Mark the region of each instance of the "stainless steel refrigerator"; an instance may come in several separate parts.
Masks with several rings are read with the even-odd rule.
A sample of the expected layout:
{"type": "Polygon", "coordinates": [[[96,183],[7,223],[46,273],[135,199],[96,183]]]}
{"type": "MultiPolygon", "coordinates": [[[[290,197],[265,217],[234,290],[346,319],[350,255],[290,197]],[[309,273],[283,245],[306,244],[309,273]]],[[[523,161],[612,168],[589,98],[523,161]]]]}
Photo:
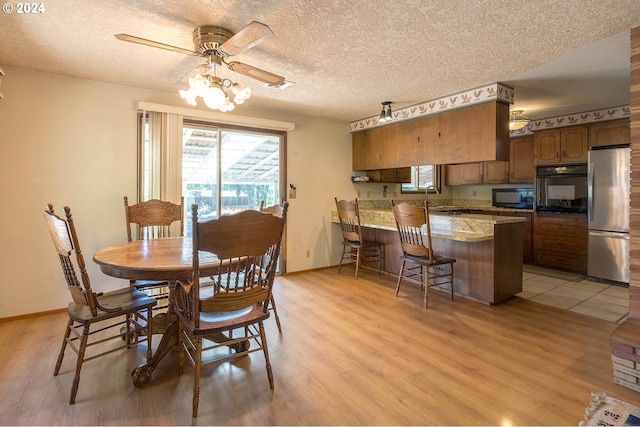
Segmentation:
{"type": "Polygon", "coordinates": [[[591,278],[629,284],[629,215],[630,193],[630,148],[609,148],[589,151],[588,170],[588,254],[587,275],[591,278]]]}

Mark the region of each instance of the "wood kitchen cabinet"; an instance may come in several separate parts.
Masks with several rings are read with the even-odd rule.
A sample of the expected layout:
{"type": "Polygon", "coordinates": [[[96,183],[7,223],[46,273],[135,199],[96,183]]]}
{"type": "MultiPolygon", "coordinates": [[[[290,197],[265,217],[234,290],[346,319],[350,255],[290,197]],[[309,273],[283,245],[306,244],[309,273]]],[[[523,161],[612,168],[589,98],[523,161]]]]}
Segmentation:
{"type": "Polygon", "coordinates": [[[397,167],[397,151],[393,143],[396,140],[398,127],[397,124],[393,124],[374,128],[352,133],[352,166],[353,170],[373,170],[391,168],[397,167]]]}
{"type": "Polygon", "coordinates": [[[592,148],[607,146],[629,144],[630,142],[630,123],[629,119],[621,119],[602,123],[595,125],[591,125],[589,128],[589,147],[592,148]]]}
{"type": "Polygon", "coordinates": [[[493,215],[517,217],[525,218],[525,222],[523,222],[523,262],[529,263],[533,262],[533,212],[517,212],[513,211],[505,212],[493,210],[473,209],[466,209],[462,212],[467,213],[487,215],[493,215]]]}
{"type": "Polygon", "coordinates": [[[498,184],[507,183],[533,183],[535,176],[535,165],[534,140],[533,136],[527,136],[510,139],[510,162],[485,162],[450,165],[445,166],[445,184],[450,185],[498,184]]]}
{"type": "Polygon", "coordinates": [[[372,170],[366,171],[366,174],[369,178],[369,182],[403,183],[407,183],[411,182],[411,170],[410,166],[405,168],[397,168],[376,170],[372,170]]]}
{"type": "Polygon", "coordinates": [[[398,168],[431,164],[443,164],[490,161],[508,161],[509,153],[508,104],[497,102],[485,102],[436,114],[432,114],[417,118],[398,122],[352,133],[352,170],[372,170],[398,168]]]}
{"type": "Polygon", "coordinates": [[[500,184],[509,182],[509,162],[499,161],[489,162],[471,163],[451,165],[445,165],[445,185],[462,185],[485,184],[500,184]]]}
{"type": "Polygon", "coordinates": [[[535,161],[534,138],[532,135],[524,136],[524,137],[512,138],[510,142],[509,183],[533,183],[535,178],[535,161]]]}
{"type": "Polygon", "coordinates": [[[536,213],[534,217],[534,264],[542,266],[555,268],[586,275],[587,265],[587,216],[583,214],[564,214],[536,213]]]}
{"type": "Polygon", "coordinates": [[[589,130],[588,126],[574,126],[566,128],[546,130],[534,133],[535,151],[536,165],[571,163],[582,163],[587,161],[589,144],[588,140],[589,130]]]}
{"type": "Polygon", "coordinates": [[[523,225],[523,262],[529,263],[533,263],[533,213],[529,212],[500,212],[499,215],[503,216],[522,217],[526,219],[523,225]]]}
{"type": "Polygon", "coordinates": [[[435,141],[431,156],[433,160],[427,163],[440,164],[466,163],[488,161],[501,161],[505,162],[509,160],[508,104],[497,102],[490,102],[453,110],[449,112],[433,116],[438,118],[437,129],[426,142],[435,141]]]}

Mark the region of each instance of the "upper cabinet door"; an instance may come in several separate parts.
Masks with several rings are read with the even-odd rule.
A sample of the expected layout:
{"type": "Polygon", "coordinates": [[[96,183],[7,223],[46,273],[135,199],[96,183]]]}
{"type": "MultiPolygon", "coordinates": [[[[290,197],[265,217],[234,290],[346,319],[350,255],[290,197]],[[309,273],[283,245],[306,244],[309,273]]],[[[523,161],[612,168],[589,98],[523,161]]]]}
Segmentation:
{"type": "Polygon", "coordinates": [[[605,146],[630,144],[630,123],[629,119],[623,119],[621,120],[616,120],[593,125],[589,127],[589,144],[590,148],[605,146]]]}
{"type": "Polygon", "coordinates": [[[445,165],[445,181],[446,185],[461,185],[484,184],[499,184],[508,182],[508,178],[509,162],[501,161],[496,161],[492,162],[485,162],[445,165]]]}
{"type": "Polygon", "coordinates": [[[482,184],[482,176],[483,170],[482,163],[469,163],[467,164],[463,164],[445,165],[444,169],[445,171],[445,185],[461,185],[482,184]]]}
{"type": "Polygon", "coordinates": [[[499,184],[508,182],[509,166],[509,162],[503,161],[497,161],[493,162],[484,162],[482,165],[482,182],[485,184],[499,184]]]}
{"type": "Polygon", "coordinates": [[[510,144],[509,182],[514,183],[533,183],[535,176],[535,165],[534,144],[534,140],[533,136],[525,136],[511,139],[510,144]]]}
{"type": "Polygon", "coordinates": [[[397,130],[397,124],[391,124],[352,133],[352,166],[353,170],[368,170],[394,168],[397,163],[397,151],[395,145],[397,130]]]}
{"type": "Polygon", "coordinates": [[[585,126],[577,126],[575,127],[566,128],[561,130],[561,161],[564,163],[579,163],[586,162],[588,158],[588,135],[589,129],[585,126]]]}
{"type": "Polygon", "coordinates": [[[565,128],[542,131],[534,133],[535,151],[536,165],[571,163],[582,163],[587,161],[588,153],[588,138],[589,130],[587,126],[574,126],[565,128]]]}
{"type": "Polygon", "coordinates": [[[559,163],[560,159],[560,130],[548,130],[534,133],[535,149],[535,159],[537,165],[559,163]]]}
{"type": "Polygon", "coordinates": [[[401,167],[414,166],[421,164],[420,162],[431,157],[428,151],[430,148],[427,137],[437,131],[437,117],[431,116],[426,116],[420,118],[399,122],[398,124],[396,147],[398,159],[397,166],[401,167]]]}

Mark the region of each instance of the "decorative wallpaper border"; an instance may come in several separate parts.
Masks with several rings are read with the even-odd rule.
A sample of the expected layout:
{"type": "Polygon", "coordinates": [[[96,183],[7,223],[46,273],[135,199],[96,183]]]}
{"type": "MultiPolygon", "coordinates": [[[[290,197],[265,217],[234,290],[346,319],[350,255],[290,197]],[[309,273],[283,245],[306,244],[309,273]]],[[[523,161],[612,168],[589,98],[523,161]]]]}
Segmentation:
{"type": "MultiPolygon", "coordinates": [[[[421,116],[440,113],[445,111],[480,103],[499,100],[510,104],[514,103],[514,89],[500,83],[494,83],[484,86],[395,110],[391,109],[394,122],[412,119],[421,116]]],[[[555,128],[606,121],[630,117],[630,106],[626,105],[548,118],[537,120],[533,120],[524,128],[509,132],[512,137],[528,135],[536,131],[555,128]]],[[[353,132],[388,124],[378,122],[379,115],[355,121],[350,123],[350,132],[353,132]]]]}
{"type": "MultiPolygon", "coordinates": [[[[432,100],[402,108],[397,110],[392,109],[393,122],[412,119],[421,116],[439,113],[445,111],[480,103],[499,100],[511,104],[514,102],[514,89],[500,83],[494,83],[432,100]]],[[[378,123],[378,115],[355,121],[350,123],[350,132],[366,129],[383,125],[387,123],[378,123]]]]}
{"type": "Polygon", "coordinates": [[[525,127],[519,130],[509,132],[512,137],[531,134],[535,131],[591,123],[626,118],[630,117],[630,106],[620,106],[561,116],[538,120],[533,120],[525,127]]]}

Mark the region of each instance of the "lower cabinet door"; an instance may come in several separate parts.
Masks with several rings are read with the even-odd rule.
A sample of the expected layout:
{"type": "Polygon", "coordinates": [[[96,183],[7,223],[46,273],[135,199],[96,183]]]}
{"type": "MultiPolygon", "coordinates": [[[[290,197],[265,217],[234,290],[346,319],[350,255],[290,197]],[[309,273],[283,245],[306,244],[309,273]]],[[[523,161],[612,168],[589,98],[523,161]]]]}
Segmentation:
{"type": "Polygon", "coordinates": [[[552,267],[568,271],[584,274],[586,272],[587,264],[587,256],[569,253],[551,251],[536,249],[535,254],[535,263],[536,265],[552,267]]]}

